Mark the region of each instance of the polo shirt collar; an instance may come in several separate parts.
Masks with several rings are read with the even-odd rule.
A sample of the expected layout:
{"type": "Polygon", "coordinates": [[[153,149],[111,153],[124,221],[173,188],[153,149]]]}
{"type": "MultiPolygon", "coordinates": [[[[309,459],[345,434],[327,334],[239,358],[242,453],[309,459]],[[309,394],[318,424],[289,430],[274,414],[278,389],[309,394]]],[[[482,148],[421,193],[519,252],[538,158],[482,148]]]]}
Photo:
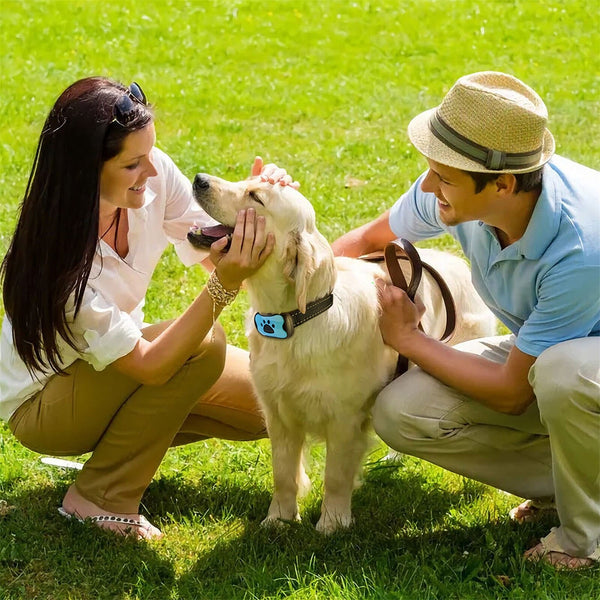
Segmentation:
{"type": "Polygon", "coordinates": [[[557,235],[559,228],[562,209],[562,183],[551,168],[545,165],[544,169],[542,190],[536,204],[525,232],[521,239],[502,250],[498,244],[494,228],[481,222],[479,223],[497,244],[497,253],[492,262],[503,260],[518,260],[522,258],[536,260],[541,257],[557,235]]]}
{"type": "Polygon", "coordinates": [[[562,206],[560,184],[551,168],[544,166],[542,191],[538,199],[527,228],[522,238],[516,242],[518,252],[527,259],[535,260],[540,258],[555,238],[559,230],[562,206]]]}

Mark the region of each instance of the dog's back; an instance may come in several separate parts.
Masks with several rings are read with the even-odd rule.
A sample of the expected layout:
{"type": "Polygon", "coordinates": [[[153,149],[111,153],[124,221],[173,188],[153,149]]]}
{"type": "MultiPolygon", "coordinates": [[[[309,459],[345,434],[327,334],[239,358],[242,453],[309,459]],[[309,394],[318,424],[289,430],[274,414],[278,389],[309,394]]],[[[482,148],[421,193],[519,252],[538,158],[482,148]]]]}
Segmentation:
{"type": "MultiPolygon", "coordinates": [[[[448,252],[432,249],[422,249],[417,250],[423,262],[428,263],[442,275],[452,295],[456,308],[456,324],[455,331],[449,343],[453,345],[475,338],[493,336],[496,332],[496,319],[492,313],[475,290],[471,281],[471,275],[469,267],[463,259],[448,252]]],[[[424,269],[422,283],[418,293],[427,308],[422,323],[425,331],[433,337],[440,338],[445,328],[445,310],[439,287],[428,272],[424,269]]],[[[405,262],[401,267],[407,272],[408,268],[405,262]]]]}

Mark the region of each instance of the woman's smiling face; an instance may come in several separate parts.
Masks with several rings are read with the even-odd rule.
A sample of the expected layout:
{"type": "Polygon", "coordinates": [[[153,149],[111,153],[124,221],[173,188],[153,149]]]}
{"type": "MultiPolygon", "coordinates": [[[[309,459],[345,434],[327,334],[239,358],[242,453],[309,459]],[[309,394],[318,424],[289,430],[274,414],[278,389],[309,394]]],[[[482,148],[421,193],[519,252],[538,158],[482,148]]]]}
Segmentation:
{"type": "Polygon", "coordinates": [[[144,202],[144,194],[148,178],[156,176],[157,172],[150,158],[150,153],[155,143],[155,125],[151,123],[142,129],[132,132],[125,138],[121,152],[104,163],[102,167],[100,181],[100,202],[116,208],[140,208],[144,202]]]}

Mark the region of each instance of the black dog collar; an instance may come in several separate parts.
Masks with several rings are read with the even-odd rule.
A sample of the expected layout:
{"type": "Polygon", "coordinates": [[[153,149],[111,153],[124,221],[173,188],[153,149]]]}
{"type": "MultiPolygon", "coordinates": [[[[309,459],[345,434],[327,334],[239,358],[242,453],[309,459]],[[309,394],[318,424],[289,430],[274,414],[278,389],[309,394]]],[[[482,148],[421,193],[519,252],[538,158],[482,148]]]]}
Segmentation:
{"type": "Polygon", "coordinates": [[[301,313],[298,309],[289,312],[274,314],[265,314],[255,313],[254,318],[254,324],[259,334],[269,338],[286,339],[290,338],[293,334],[295,328],[329,309],[333,304],[333,292],[325,297],[311,302],[307,305],[305,313],[301,313]]]}

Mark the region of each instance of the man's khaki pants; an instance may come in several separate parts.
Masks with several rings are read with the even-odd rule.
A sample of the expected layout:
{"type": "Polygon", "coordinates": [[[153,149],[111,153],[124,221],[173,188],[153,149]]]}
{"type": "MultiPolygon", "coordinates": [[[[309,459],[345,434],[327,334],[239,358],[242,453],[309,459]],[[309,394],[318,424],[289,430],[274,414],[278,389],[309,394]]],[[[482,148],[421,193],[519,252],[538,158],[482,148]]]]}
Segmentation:
{"type": "Polygon", "coordinates": [[[22,405],[9,420],[9,426],[19,441],[36,452],[55,455],[76,455],[93,452],[74,483],[81,495],[107,511],[122,513],[137,513],[142,495],[169,447],[214,437],[236,440],[249,440],[266,437],[266,429],[251,386],[248,352],[226,345],[223,329],[216,326],[214,341],[210,334],[199,346],[198,350],[166,384],[159,386],[141,385],[110,366],[99,373],[80,359],[67,369],[67,376],[53,376],[41,391],[22,405]]]}
{"type": "MultiPolygon", "coordinates": [[[[522,415],[503,414],[490,409],[449,387],[417,368],[413,368],[385,388],[377,398],[373,413],[375,429],[380,437],[395,450],[422,458],[449,470],[526,498],[554,498],[561,524],[556,533],[563,548],[573,556],[587,556],[595,550],[600,541],[600,337],[590,337],[557,344],[541,354],[530,370],[529,379],[537,399],[522,415]]],[[[512,335],[471,341],[455,346],[460,350],[480,355],[498,362],[505,362],[513,345],[512,335]]]]}

